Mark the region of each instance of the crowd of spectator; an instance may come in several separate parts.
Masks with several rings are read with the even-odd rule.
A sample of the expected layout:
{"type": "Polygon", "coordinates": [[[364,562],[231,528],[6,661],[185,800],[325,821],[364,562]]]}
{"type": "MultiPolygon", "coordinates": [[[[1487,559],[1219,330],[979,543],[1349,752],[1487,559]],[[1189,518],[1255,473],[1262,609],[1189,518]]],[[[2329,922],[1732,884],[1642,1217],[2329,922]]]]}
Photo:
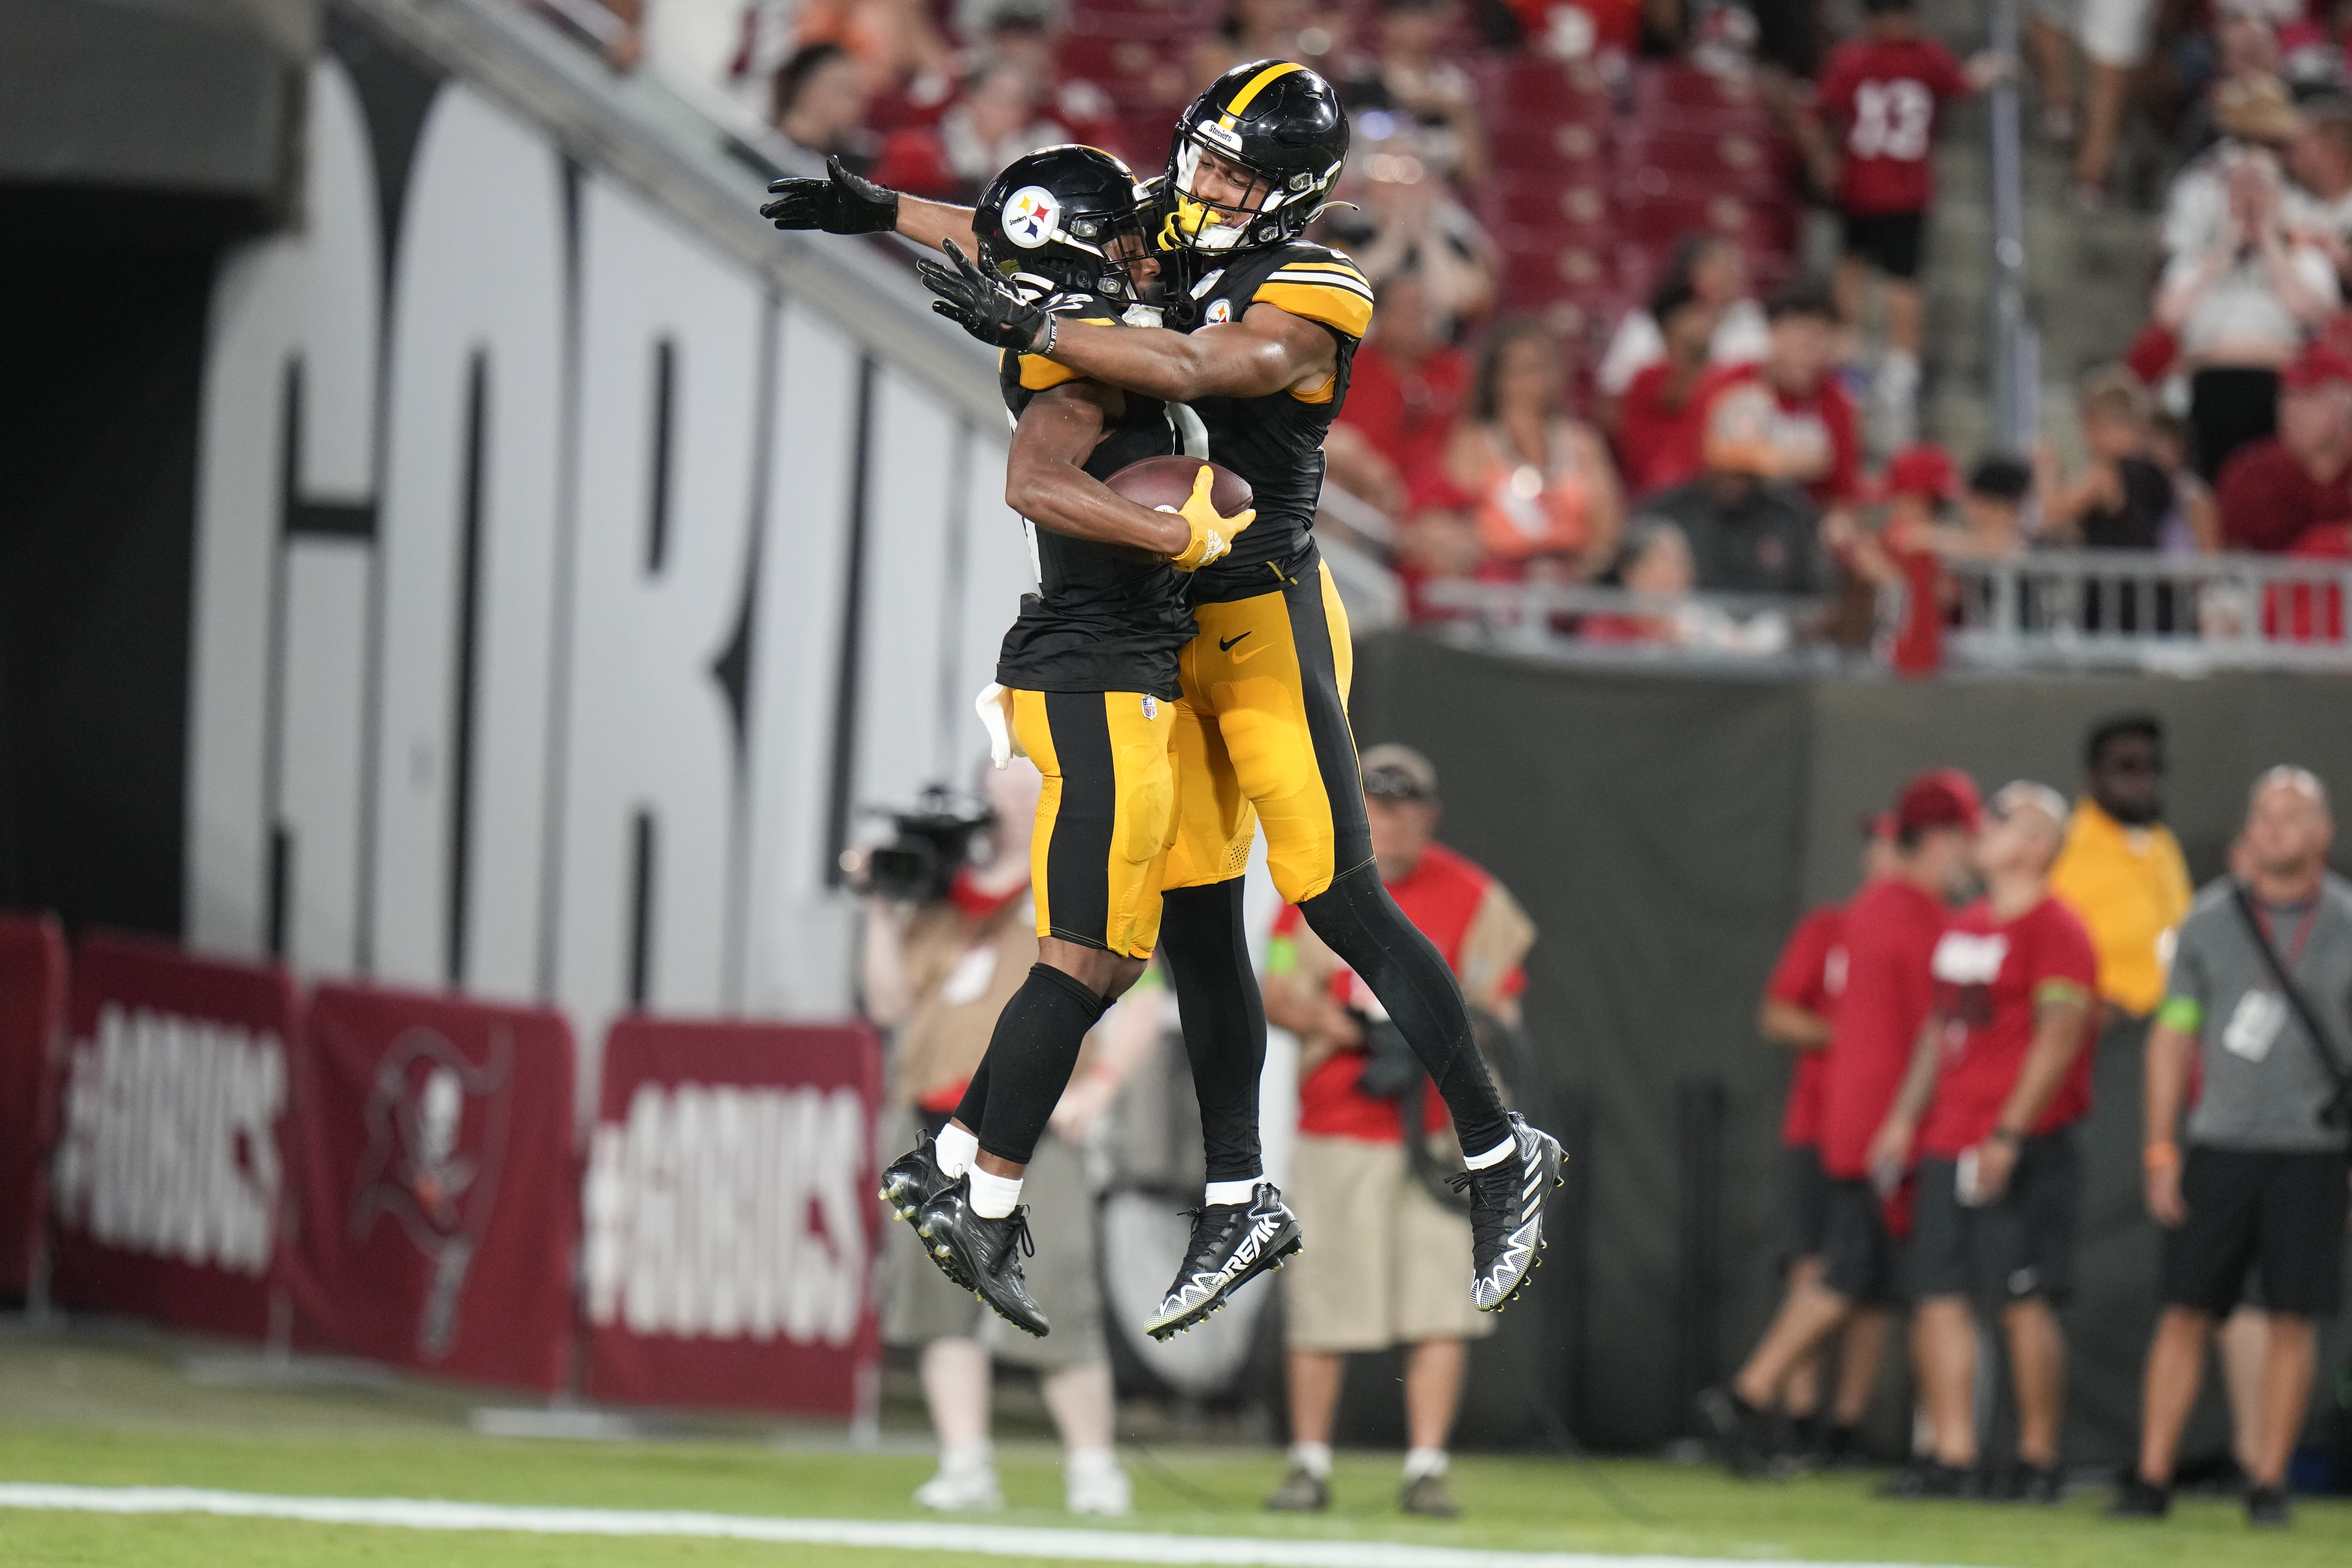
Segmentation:
{"type": "MultiPolygon", "coordinates": [[[[2352,554],[2352,77],[2341,10],[2298,0],[2221,0],[2199,14],[2143,0],[2046,0],[2029,8],[2024,61],[1960,57],[1926,31],[1911,0],[1864,0],[1858,31],[1832,38],[1818,5],[1694,5],[1611,0],[605,0],[624,23],[613,57],[691,76],[768,120],[781,158],[844,163],[914,195],[969,199],[1013,156],[1066,139],[1100,143],[1154,171],[1174,111],[1216,73],[1244,58],[1289,58],[1328,76],[1355,120],[1345,185],[1313,237],[1349,252],[1379,289],[1379,311],[1328,446],[1330,486],[1362,504],[1336,513],[1398,573],[1415,619],[1465,614],[1462,581],[1633,590],[1620,602],[1552,621],[1592,642],[1753,651],[1823,639],[1926,670],[1965,609],[1951,567],[2047,548],[2352,554]],[[2146,328],[2120,361],[2083,379],[2077,440],[2032,454],[2028,473],[1996,453],[1969,469],[1917,442],[1922,270],[1940,109],[2020,68],[2043,137],[2073,146],[2075,202],[2103,205],[2129,126],[2174,149],[2146,328]],[[1809,199],[1837,213],[1837,260],[1822,289],[1801,277],[1793,235],[1809,199]],[[1790,595],[1789,605],[1695,612],[1654,600],[1686,594],[1790,595]]],[[[2191,607],[2164,606],[2080,606],[2107,626],[2189,626],[2191,607]]]]}
{"type": "Polygon", "coordinates": [[[2333,824],[2325,788],[2303,768],[2274,767],[2254,779],[2229,873],[2193,895],[2179,846],[2162,823],[2163,735],[2154,718],[2130,714],[2099,724],[2089,737],[2083,798],[2018,780],[1982,803],[1973,780],[1949,768],[1916,775],[1887,813],[1867,823],[1863,886],[1848,903],[1813,910],[1794,930],[1764,994],[1759,1030],[1797,1056],[1786,1115],[1785,1294],[1776,1317],[1733,1381],[1700,1396],[1700,1416],[1727,1465],[1745,1477],[1853,1460],[1873,1375],[1895,1314],[1906,1312],[1921,1415],[1912,1461],[1881,1495],[2051,1504],[2063,1499],[2067,1348],[2059,1312],[2071,1296],[2087,1151],[2137,1142],[2147,1215],[2161,1232],[2160,1313],[2147,1355],[2137,1458],[2109,1510],[2121,1518],[2163,1517],[2209,1342],[2221,1332],[2246,1517],[2257,1528],[2290,1523],[2289,1468],[2315,1384],[2316,1329],[2340,1309],[2352,1073],[2337,1046],[2352,1018],[2352,889],[2326,869],[2333,824]],[[1978,1356],[1994,1333],[2004,1342],[2014,1428],[1998,1459],[1983,1451],[1978,1356]],[[2093,1064],[2103,1058],[2143,1071],[2144,1105],[2095,1101],[2093,1064]],[[2093,1118],[2139,1123],[2105,1141],[2081,1138],[2093,1118]]]}

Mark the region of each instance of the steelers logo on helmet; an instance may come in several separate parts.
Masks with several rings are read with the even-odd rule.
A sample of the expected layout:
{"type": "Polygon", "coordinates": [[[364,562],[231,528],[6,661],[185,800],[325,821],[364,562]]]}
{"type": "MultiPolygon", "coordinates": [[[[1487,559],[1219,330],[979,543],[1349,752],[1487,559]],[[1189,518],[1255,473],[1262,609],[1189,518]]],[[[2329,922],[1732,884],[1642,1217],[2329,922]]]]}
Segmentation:
{"type": "Polygon", "coordinates": [[[1015,192],[1004,205],[1003,223],[1003,233],[1009,242],[1026,250],[1042,247],[1053,237],[1059,224],[1062,205],[1054,194],[1041,185],[1030,184],[1015,192]]]}

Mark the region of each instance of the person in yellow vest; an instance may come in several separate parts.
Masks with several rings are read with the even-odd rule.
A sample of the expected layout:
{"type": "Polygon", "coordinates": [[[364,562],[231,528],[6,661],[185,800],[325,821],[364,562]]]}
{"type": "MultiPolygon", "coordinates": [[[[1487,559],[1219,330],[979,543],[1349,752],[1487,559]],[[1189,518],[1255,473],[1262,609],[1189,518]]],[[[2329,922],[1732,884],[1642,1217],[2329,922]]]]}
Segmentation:
{"type": "Polygon", "coordinates": [[[2052,872],[2052,889],[2088,926],[2099,961],[2099,990],[2110,1025],[2134,1019],[2144,1037],[2147,1021],[2163,1000],[2175,934],[2193,899],[2193,890],[2180,846],[2163,822],[2163,736],[2160,722],[2154,716],[2137,714],[2108,719],[2093,729],[2086,748],[2087,793],[2072,813],[2063,848],[2052,872]]]}

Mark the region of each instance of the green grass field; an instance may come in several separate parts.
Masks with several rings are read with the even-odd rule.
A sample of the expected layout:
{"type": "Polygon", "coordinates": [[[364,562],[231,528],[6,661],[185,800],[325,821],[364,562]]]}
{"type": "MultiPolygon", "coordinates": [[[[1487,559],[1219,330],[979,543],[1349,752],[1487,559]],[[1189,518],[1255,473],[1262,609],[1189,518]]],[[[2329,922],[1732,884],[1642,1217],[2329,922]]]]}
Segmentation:
{"type": "MultiPolygon", "coordinates": [[[[195,1486],[273,1493],[427,1499],[835,1518],[916,1519],[908,1493],[929,1473],[915,1411],[894,1410],[881,1452],[851,1452],[817,1428],[786,1435],[755,1423],[702,1423],[676,1439],[604,1443],[489,1439],[467,1426],[479,1392],[404,1382],[372,1388],[217,1387],[186,1374],[189,1343],[163,1338],[16,1333],[0,1334],[0,1480],[195,1486]]],[[[1552,1551],[2087,1568],[2110,1564],[2340,1568],[2352,1559],[2352,1505],[2305,1504],[2291,1534],[2252,1538],[2231,1505],[2187,1501],[2160,1527],[2112,1525],[2087,1495],[2057,1511],[1881,1502],[1859,1477],[1740,1486],[1705,1469],[1614,1459],[1591,1469],[1555,1459],[1468,1457],[1456,1461],[1455,1488],[1466,1517],[1454,1525],[1406,1521],[1393,1514],[1394,1456],[1342,1456],[1333,1514],[1322,1520],[1276,1519],[1255,1506],[1280,1469],[1271,1450],[1154,1446],[1155,1464],[1131,1461],[1139,1509],[1131,1528],[1214,1535],[1303,1536],[1552,1551]]],[[[564,1564],[571,1568],[661,1563],[857,1568],[976,1568],[1006,1557],[673,1539],[642,1540],[438,1532],[185,1516],[134,1517],[0,1510],[0,1564],[181,1565],[564,1564]]],[[[1022,1438],[1000,1452],[1009,1508],[991,1522],[1061,1526],[1058,1461],[1048,1444],[1022,1438]]]]}

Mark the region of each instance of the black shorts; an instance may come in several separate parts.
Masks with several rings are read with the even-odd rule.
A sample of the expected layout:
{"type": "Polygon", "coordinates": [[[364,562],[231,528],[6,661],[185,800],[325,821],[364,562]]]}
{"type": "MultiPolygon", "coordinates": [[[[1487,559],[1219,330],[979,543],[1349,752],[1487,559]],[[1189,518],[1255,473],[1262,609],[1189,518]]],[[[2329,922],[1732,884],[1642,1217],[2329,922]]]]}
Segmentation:
{"type": "Polygon", "coordinates": [[[1828,1184],[1822,1247],[1822,1284],[1833,1292],[1857,1303],[1895,1303],[1900,1299],[1895,1245],[1885,1224],[1880,1200],[1868,1182],[1862,1180],[1831,1180],[1828,1184]]]}
{"type": "Polygon", "coordinates": [[[1782,1235],[1778,1260],[1784,1269],[1800,1258],[1820,1256],[1825,1246],[1831,1182],[1823,1169],[1817,1146],[1784,1148],[1782,1235]]]}
{"type": "Polygon", "coordinates": [[[2164,1237],[2161,1293],[2165,1303],[2223,1317],[2239,1302],[2251,1272],[2258,1276],[2263,1305],[2272,1311],[2315,1318],[2331,1317],[2339,1308],[2347,1203],[2347,1164],[2343,1153],[2269,1152],[2190,1147],[2181,1182],[2189,1215],[2185,1224],[2164,1237]]]}
{"type": "Polygon", "coordinates": [[[2063,1306],[2071,1293],[2083,1183],[2082,1162],[2071,1129],[2026,1140],[2000,1201],[1972,1207],[1958,1201],[1956,1160],[1927,1158],[1920,1163],[1914,1232],[1906,1261],[1906,1284],[1914,1299],[1963,1296],[1989,1307],[2039,1297],[2063,1306]]]}
{"type": "Polygon", "coordinates": [[[1859,214],[1843,213],[1843,254],[1863,258],[1880,271],[1895,279],[1908,280],[1917,278],[1922,256],[1925,212],[1859,214]]]}

